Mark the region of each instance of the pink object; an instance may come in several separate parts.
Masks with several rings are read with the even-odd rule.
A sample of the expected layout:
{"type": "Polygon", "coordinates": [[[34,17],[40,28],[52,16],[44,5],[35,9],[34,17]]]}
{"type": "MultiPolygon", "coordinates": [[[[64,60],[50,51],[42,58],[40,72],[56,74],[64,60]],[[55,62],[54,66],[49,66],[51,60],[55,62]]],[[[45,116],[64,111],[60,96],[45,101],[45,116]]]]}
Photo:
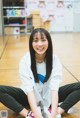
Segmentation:
{"type": "Polygon", "coordinates": [[[28,115],[29,116],[32,118],[34,118],[34,116],[32,111],[30,111],[28,115]]]}

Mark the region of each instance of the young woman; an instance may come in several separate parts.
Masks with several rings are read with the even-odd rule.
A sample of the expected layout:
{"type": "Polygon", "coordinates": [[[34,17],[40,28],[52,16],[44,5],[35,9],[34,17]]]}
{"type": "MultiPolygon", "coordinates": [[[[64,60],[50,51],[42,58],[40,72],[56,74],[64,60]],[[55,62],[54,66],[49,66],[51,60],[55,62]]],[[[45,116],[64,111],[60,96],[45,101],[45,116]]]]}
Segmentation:
{"type": "Polygon", "coordinates": [[[33,118],[61,118],[61,114],[69,110],[69,108],[70,108],[80,100],[80,82],[71,84],[58,88],[62,80],[62,67],[60,62],[57,56],[53,54],[52,43],[51,38],[49,32],[42,28],[38,28],[34,30],[33,30],[30,36],[29,43],[29,49],[30,51],[22,58],[20,62],[19,69],[20,78],[22,82],[22,84],[21,88],[19,88],[8,86],[0,86],[0,102],[15,112],[21,114],[23,117],[28,118],[26,117],[33,118]],[[41,113],[40,111],[39,111],[38,106],[40,106],[41,113]],[[27,107],[30,107],[31,111],[28,110],[27,107]],[[62,102],[61,103],[59,107],[58,102],[62,102]]]}

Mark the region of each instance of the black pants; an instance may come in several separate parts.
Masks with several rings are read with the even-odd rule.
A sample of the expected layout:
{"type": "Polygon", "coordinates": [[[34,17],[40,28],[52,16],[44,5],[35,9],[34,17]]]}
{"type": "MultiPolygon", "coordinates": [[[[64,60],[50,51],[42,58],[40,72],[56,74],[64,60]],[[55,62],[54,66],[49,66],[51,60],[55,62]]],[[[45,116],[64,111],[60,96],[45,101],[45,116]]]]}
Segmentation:
{"type": "Polygon", "coordinates": [[[78,82],[76,83],[68,84],[64,86],[60,87],[59,92],[59,103],[62,102],[60,106],[60,107],[64,109],[66,113],[73,105],[75,105],[78,101],[79,103],[80,97],[80,82],[78,82]]]}
{"type": "MultiPolygon", "coordinates": [[[[18,113],[24,108],[26,108],[26,106],[30,106],[29,105],[26,94],[19,88],[7,86],[2,86],[1,84],[0,89],[0,102],[15,112],[18,113]]],[[[64,109],[66,111],[67,111],[75,104],[80,100],[80,82],[76,82],[78,83],[74,83],[70,84],[60,87],[59,92],[59,102],[62,102],[62,104],[60,104],[60,107],[64,109]]]]}

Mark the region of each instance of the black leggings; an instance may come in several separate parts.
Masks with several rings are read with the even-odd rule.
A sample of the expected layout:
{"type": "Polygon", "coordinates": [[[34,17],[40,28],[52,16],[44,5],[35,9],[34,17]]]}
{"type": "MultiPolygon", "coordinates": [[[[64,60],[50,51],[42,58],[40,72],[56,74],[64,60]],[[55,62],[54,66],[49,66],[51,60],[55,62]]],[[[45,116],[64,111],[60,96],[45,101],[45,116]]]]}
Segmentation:
{"type": "Polygon", "coordinates": [[[59,93],[59,103],[62,102],[60,105],[60,107],[64,109],[66,113],[73,105],[75,105],[78,101],[79,103],[80,97],[80,82],[75,82],[77,83],[68,84],[61,87],[60,86],[59,93]]]}
{"type": "Polygon", "coordinates": [[[28,106],[29,106],[28,100],[26,94],[19,88],[14,87],[10,86],[6,86],[0,85],[0,102],[5,105],[5,106],[9,108],[15,112],[18,113],[22,110],[28,106]]]}
{"type": "MultiPolygon", "coordinates": [[[[19,88],[7,86],[4,86],[0,85],[0,102],[15,112],[18,113],[25,108],[29,106],[29,105],[26,94],[19,88]]],[[[80,100],[80,82],[76,82],[78,83],[74,83],[70,84],[60,87],[59,92],[59,103],[62,102],[60,105],[60,107],[64,109],[66,111],[67,111],[75,104],[80,100]]]]}

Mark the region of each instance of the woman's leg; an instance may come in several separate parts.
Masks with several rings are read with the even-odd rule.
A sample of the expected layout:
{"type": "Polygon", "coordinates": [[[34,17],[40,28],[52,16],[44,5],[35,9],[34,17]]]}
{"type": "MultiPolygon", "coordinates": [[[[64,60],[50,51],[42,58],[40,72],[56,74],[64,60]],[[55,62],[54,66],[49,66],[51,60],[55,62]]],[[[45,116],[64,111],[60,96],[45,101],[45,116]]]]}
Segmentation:
{"type": "Polygon", "coordinates": [[[58,112],[62,114],[64,111],[66,112],[74,105],[80,100],[80,82],[78,82],[70,84],[60,87],[59,92],[59,103],[62,102],[59,107],[58,110],[58,112]]]}
{"type": "Polygon", "coordinates": [[[24,117],[27,116],[27,112],[29,112],[24,108],[27,106],[29,106],[26,94],[19,88],[7,86],[0,86],[0,102],[5,105],[5,106],[9,108],[15,112],[20,114],[24,116],[24,117]]]}

